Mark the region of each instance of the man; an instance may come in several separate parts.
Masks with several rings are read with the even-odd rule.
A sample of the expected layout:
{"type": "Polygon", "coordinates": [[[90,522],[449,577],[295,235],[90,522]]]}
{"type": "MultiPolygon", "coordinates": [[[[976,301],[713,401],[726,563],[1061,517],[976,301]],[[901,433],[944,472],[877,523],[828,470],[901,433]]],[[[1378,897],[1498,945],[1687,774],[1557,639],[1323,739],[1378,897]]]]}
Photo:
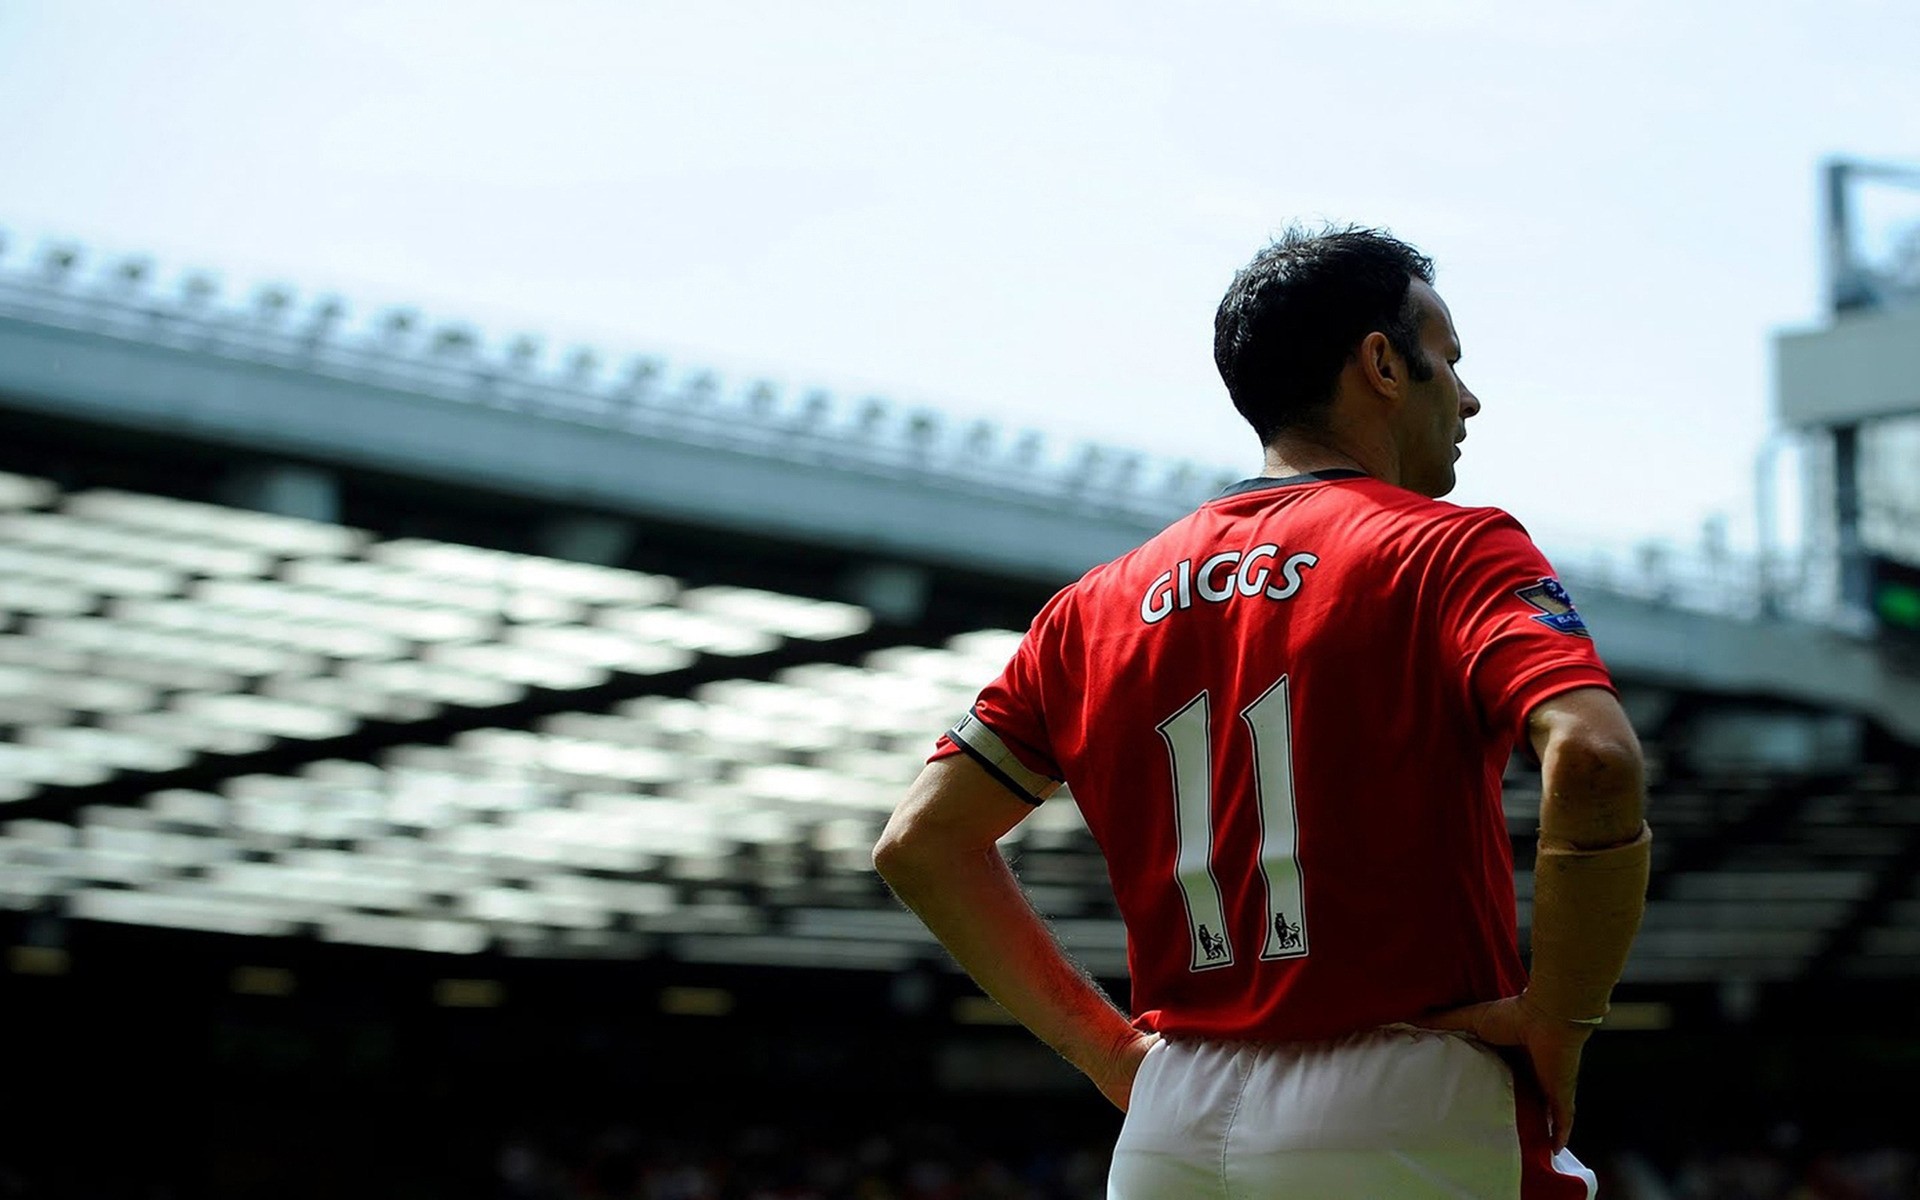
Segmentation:
{"type": "Polygon", "coordinates": [[[985,990],[1127,1111],[1108,1187],[1118,1200],[1267,1197],[1591,1197],[1593,1178],[1566,1150],[1582,1045],[1605,1013],[1640,920],[1649,863],[1639,747],[1577,610],[1521,527],[1502,511],[1445,505],[1467,423],[1481,405],[1459,377],[1460,342],[1425,256],[1380,232],[1289,233],[1237,274],[1216,316],[1215,358],[1234,403],[1263,441],[1265,469],[1118,560],[1094,569],[1046,605],[1004,671],[942,742],[875,848],[875,866],[985,990]],[[1064,780],[1105,856],[1127,937],[1135,1014],[1131,1021],[1061,954],[994,844],[1064,780]],[[1504,767],[1518,744],[1538,755],[1543,775],[1530,980],[1519,955],[1511,857],[1499,792],[1504,767]]]}

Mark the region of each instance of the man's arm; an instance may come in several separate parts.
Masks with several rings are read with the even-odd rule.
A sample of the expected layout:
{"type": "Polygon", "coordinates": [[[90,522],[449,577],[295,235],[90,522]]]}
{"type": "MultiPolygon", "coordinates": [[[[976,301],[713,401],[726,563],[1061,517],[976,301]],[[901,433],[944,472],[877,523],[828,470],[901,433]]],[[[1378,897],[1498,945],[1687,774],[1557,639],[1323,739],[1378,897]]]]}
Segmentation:
{"type": "Polygon", "coordinates": [[[1639,835],[1645,817],[1644,765],[1638,739],[1616,698],[1604,688],[1579,688],[1553,697],[1536,706],[1527,716],[1527,735],[1541,762],[1544,782],[1540,828],[1543,838],[1574,846],[1596,848],[1630,841],[1639,835]]]}
{"type": "Polygon", "coordinates": [[[1544,1014],[1593,1024],[1606,1014],[1611,991],[1623,970],[1642,917],[1649,872],[1651,834],[1644,821],[1644,766],[1638,741],[1616,698],[1602,688],[1570,690],[1542,703],[1528,715],[1528,734],[1541,758],[1543,785],[1536,861],[1531,976],[1527,994],[1544,1014]]]}
{"type": "Polygon", "coordinates": [[[1580,1056],[1586,1040],[1605,1013],[1640,924],[1648,878],[1651,835],[1644,822],[1644,768],[1638,740],[1613,694],[1601,688],[1580,688],[1547,699],[1528,713],[1527,733],[1542,765],[1543,786],[1535,883],[1530,981],[1523,995],[1439,1014],[1423,1024],[1467,1031],[1494,1045],[1523,1046],[1546,1095],[1555,1150],[1564,1148],[1571,1129],[1580,1056]]]}
{"type": "Polygon", "coordinates": [[[1094,1081],[1110,1101],[1125,1110],[1139,1062],[1156,1038],[1135,1029],[1094,983],[1069,961],[1031,905],[996,847],[997,841],[1033,810],[969,757],[954,756],[929,763],[892,817],[874,850],[874,866],[903,902],[914,911],[980,987],[1026,1027],[1094,1081]]]}

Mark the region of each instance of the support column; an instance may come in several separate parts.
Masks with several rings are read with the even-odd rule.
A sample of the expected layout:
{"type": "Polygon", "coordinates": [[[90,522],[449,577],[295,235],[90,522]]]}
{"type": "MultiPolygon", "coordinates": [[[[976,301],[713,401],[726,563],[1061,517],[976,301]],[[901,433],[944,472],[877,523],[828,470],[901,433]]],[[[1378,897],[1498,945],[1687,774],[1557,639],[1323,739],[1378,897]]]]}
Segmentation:
{"type": "Polygon", "coordinates": [[[336,524],[340,521],[340,490],[336,473],[322,468],[284,463],[259,463],[240,466],[231,473],[218,490],[223,502],[253,511],[336,524]]]}
{"type": "Polygon", "coordinates": [[[854,568],[845,578],[842,588],[844,598],[868,609],[881,621],[896,625],[912,625],[921,620],[926,613],[931,587],[930,573],[923,568],[897,563],[870,563],[854,568]]]}
{"type": "Polygon", "coordinates": [[[633,522],[622,518],[593,514],[569,514],[548,519],[541,524],[537,538],[541,553],[559,559],[605,566],[623,566],[636,541],[637,531],[633,522]]]}
{"type": "Polygon", "coordinates": [[[1853,615],[1872,620],[1870,567],[1861,535],[1861,508],[1859,482],[1859,427],[1856,423],[1833,426],[1835,480],[1836,552],[1842,605],[1853,615]]]}

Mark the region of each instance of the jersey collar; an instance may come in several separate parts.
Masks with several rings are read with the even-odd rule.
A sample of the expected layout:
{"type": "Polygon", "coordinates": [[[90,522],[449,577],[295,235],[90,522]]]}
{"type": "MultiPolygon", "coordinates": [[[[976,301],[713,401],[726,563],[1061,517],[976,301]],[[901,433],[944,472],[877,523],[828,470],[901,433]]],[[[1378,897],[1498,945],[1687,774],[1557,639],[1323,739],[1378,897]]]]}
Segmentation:
{"type": "Polygon", "coordinates": [[[1353,478],[1370,478],[1365,471],[1352,468],[1332,468],[1283,477],[1257,477],[1243,480],[1226,487],[1215,499],[1276,488],[1353,478]]]}

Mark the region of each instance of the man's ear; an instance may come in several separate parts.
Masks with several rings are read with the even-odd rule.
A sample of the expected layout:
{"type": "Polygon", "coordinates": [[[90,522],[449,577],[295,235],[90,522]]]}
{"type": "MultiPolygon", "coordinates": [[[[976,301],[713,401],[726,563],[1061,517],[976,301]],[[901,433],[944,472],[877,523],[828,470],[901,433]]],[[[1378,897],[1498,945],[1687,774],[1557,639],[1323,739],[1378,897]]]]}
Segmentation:
{"type": "Polygon", "coordinates": [[[1365,336],[1359,346],[1357,356],[1364,378],[1370,387],[1383,394],[1397,395],[1403,383],[1404,367],[1397,353],[1384,333],[1376,331],[1365,336]]]}

